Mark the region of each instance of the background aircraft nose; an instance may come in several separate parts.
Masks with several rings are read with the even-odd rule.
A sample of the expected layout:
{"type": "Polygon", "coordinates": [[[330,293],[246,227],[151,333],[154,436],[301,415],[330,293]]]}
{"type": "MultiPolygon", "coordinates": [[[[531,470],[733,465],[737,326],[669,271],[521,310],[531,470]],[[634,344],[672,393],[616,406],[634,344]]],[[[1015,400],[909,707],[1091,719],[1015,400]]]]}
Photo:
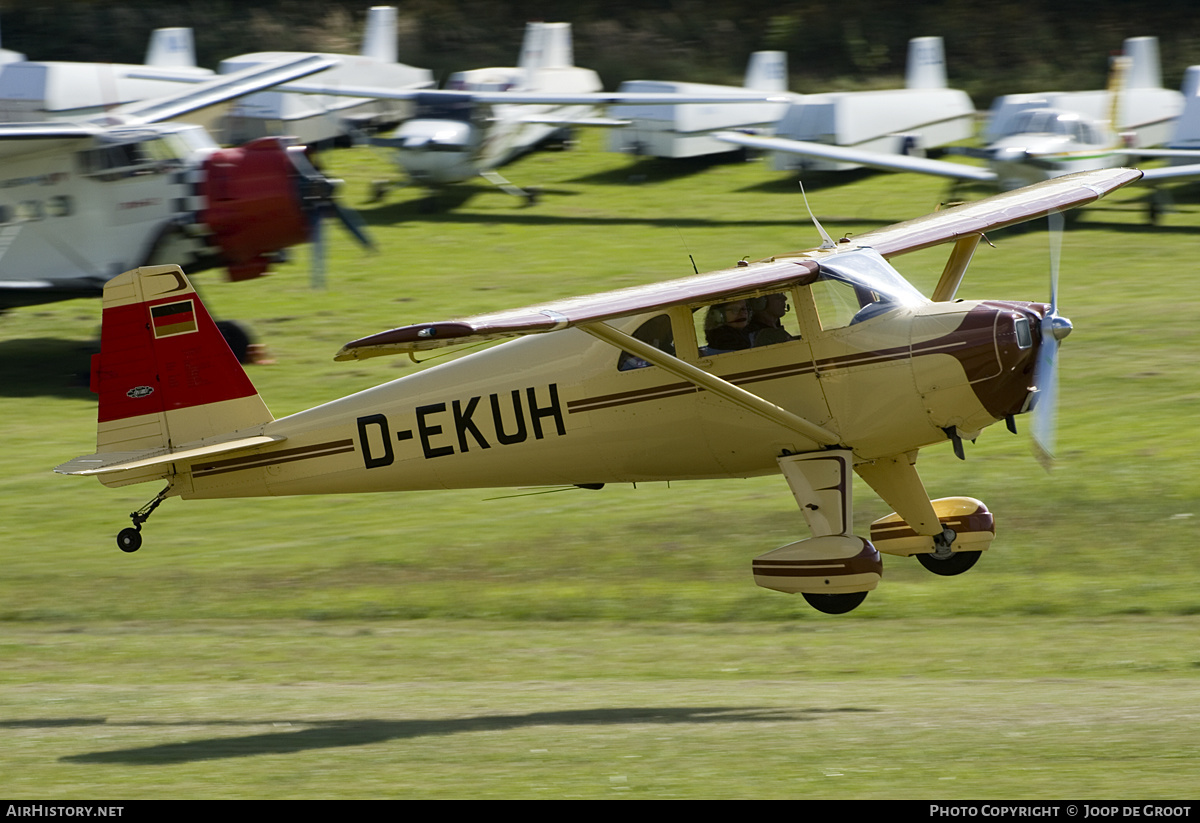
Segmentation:
{"type": "Polygon", "coordinates": [[[320,231],[320,219],[330,211],[341,220],[360,242],[371,245],[361,220],[334,198],[340,181],[328,178],[313,166],[301,146],[289,146],[282,138],[268,137],[253,141],[241,147],[217,150],[205,163],[205,176],[200,192],[206,202],[199,219],[212,229],[215,242],[233,280],[251,279],[265,273],[277,252],[312,239],[317,246],[314,258],[314,279],[318,280],[323,266],[320,231]]]}

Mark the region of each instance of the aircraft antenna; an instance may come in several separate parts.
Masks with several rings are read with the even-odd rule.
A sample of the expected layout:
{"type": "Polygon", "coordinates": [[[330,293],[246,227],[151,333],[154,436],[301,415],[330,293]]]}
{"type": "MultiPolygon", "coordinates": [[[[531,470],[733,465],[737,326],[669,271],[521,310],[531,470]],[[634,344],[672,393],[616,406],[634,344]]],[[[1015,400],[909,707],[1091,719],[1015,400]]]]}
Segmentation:
{"type": "Polygon", "coordinates": [[[810,207],[802,181],[798,181],[806,207],[808,211],[810,218],[816,227],[823,240],[820,249],[828,249],[835,248],[835,244],[818,220],[810,207]]]}
{"type": "Polygon", "coordinates": [[[691,253],[685,238],[680,229],[676,226],[677,231],[685,248],[688,253],[689,260],[691,261],[693,268],[695,274],[699,274],[698,269],[693,256],[691,253]]]}

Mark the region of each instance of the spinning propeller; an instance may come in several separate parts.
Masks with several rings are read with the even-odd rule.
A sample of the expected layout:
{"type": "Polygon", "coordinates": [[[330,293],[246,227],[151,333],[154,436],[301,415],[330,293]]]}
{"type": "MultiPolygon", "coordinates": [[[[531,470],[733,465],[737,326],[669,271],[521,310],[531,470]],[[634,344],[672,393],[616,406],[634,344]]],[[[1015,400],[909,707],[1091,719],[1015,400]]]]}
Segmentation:
{"type": "Polygon", "coordinates": [[[1059,262],[1061,253],[1063,218],[1061,212],[1052,212],[1049,216],[1050,240],[1050,303],[1041,321],[1041,337],[1034,374],[1034,385],[1037,391],[1033,409],[1032,433],[1035,453],[1042,465],[1048,469],[1053,460],[1055,444],[1058,392],[1058,367],[1057,360],[1060,343],[1072,331],[1072,325],[1068,319],[1059,315],[1057,311],[1059,262]]]}
{"type": "Polygon", "coordinates": [[[324,234],[322,230],[323,219],[332,213],[361,245],[374,251],[376,247],[367,232],[365,221],[352,209],[339,202],[335,196],[344,181],[327,177],[312,164],[307,155],[300,147],[289,147],[288,153],[297,174],[297,189],[308,229],[309,238],[312,245],[311,284],[313,288],[323,288],[325,284],[325,264],[326,254],[324,234]]]}

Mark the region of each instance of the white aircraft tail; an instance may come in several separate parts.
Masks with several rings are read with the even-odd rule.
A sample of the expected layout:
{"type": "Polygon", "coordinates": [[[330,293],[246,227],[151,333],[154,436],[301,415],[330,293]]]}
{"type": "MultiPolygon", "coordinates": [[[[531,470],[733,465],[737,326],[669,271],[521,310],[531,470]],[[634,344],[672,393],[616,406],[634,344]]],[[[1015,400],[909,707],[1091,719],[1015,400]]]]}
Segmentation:
{"type": "Polygon", "coordinates": [[[519,59],[518,67],[527,71],[535,71],[541,69],[570,67],[574,65],[571,23],[553,23],[531,22],[527,25],[519,59]]]}
{"type": "Polygon", "coordinates": [[[761,51],[752,53],[748,64],[743,87],[757,91],[778,92],[788,92],[788,82],[787,54],[783,51],[761,51]]]}
{"type": "Polygon", "coordinates": [[[910,39],[909,44],[906,74],[906,89],[943,89],[948,87],[943,40],[940,36],[928,36],[910,39]]]}
{"type": "Polygon", "coordinates": [[[1175,124],[1174,131],[1169,143],[1171,149],[1200,149],[1200,66],[1190,66],[1185,71],[1182,87],[1185,103],[1183,110],[1175,124]]]}
{"type": "Polygon", "coordinates": [[[161,28],[153,31],[148,47],[145,60],[145,65],[168,68],[196,68],[196,63],[192,28],[161,28]]]}
{"type": "Polygon", "coordinates": [[[392,6],[377,6],[369,8],[361,52],[362,56],[389,63],[398,63],[397,30],[397,8],[392,6]]]}
{"type": "Polygon", "coordinates": [[[1162,88],[1161,67],[1158,39],[1152,36],[1127,38],[1123,44],[1123,54],[1130,59],[1130,65],[1125,82],[1125,88],[1132,89],[1162,88]]]}
{"type": "MultiPolygon", "coordinates": [[[[164,476],[169,466],[155,456],[207,442],[227,441],[236,432],[257,427],[274,420],[180,267],[172,265],[143,267],[115,277],[104,288],[100,354],[93,356],[91,387],[98,396],[97,463],[127,464],[134,459],[155,464],[146,470],[164,476]]],[[[143,476],[125,482],[141,482],[149,477],[143,476]]]]}

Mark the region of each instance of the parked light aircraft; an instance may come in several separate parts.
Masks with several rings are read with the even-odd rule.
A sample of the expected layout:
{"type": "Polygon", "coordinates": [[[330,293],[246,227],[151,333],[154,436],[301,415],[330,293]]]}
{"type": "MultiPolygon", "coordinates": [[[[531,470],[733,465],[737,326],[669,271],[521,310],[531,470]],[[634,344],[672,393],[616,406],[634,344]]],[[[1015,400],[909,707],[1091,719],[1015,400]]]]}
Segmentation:
{"type": "MultiPolygon", "coordinates": [[[[837,163],[848,163],[891,171],[915,172],[963,181],[995,185],[1005,191],[1077,171],[1134,165],[1145,159],[1171,158],[1183,164],[1143,170],[1142,183],[1151,184],[1200,176],[1200,151],[1135,148],[1111,129],[1112,115],[1108,121],[1096,121],[1078,112],[1047,108],[1025,108],[1014,116],[1004,118],[1008,130],[983,149],[952,149],[948,151],[987,161],[987,167],[923,157],[884,153],[823,143],[729,132],[717,133],[718,139],[742,146],[837,163]]],[[[1129,58],[1119,57],[1114,62],[1113,82],[1107,95],[1111,111],[1121,109],[1122,83],[1128,71],[1129,58]]],[[[1160,208],[1156,197],[1149,200],[1150,220],[1156,220],[1160,208]]]]}
{"type": "Polygon", "coordinates": [[[957,574],[972,566],[994,537],[993,516],[980,501],[962,496],[930,501],[915,468],[918,450],[950,440],[958,452],[984,428],[1034,408],[1034,436],[1045,452],[1053,451],[1058,346],[1072,326],[1057,311],[1057,265],[1051,264],[1050,302],[955,300],[955,294],[983,232],[1093,201],[1141,176],[1137,170],[1103,170],[1067,176],[839,241],[693,277],[455,320],[404,326],[347,343],[334,358],[343,361],[514,337],[511,341],[277,420],[219,337],[187,277],[175,266],[144,267],[116,277],[105,288],[100,353],[93,358],[92,387],[99,394],[97,453],[59,465],[59,473],[97,477],[106,486],[167,481],[117,538],[125,552],[140,548],[142,524],[164,500],[510,486],[573,485],[593,490],[605,484],[783,474],[814,536],[766,553],[752,562],[757,584],[802,595],[819,610],[837,614],[856,607],[881,578],[880,552],[914,556],[935,573],[957,574]],[[954,244],[931,300],[909,285],[888,260],[942,243],[954,244]],[[873,524],[870,539],[852,535],[852,469],[897,512],[873,524]],[[783,325],[768,319],[756,333],[747,332],[748,301],[761,302],[778,321],[789,302],[795,311],[783,325]]]}
{"type": "MultiPolygon", "coordinates": [[[[407,101],[326,95],[301,94],[270,90],[238,99],[224,120],[222,134],[226,143],[237,144],[268,135],[287,135],[312,148],[335,144],[347,144],[355,136],[394,126],[411,116],[411,104],[407,101]]],[[[311,79],[334,88],[343,84],[359,86],[373,85],[385,90],[432,88],[435,84],[431,71],[397,62],[397,9],[391,5],[369,8],[360,55],[325,54],[339,63],[311,79]]],[[[303,55],[293,52],[261,52],[229,58],[219,63],[218,72],[225,74],[263,63],[274,63],[303,55]]]]}
{"type": "MultiPolygon", "coordinates": [[[[780,103],[701,105],[681,103],[633,109],[614,106],[611,115],[629,120],[631,125],[612,133],[609,147],[614,150],[664,157],[683,157],[731,151],[737,147],[713,136],[715,132],[732,131],[824,143],[886,153],[906,154],[966,139],[974,135],[974,106],[966,92],[948,88],[942,37],[919,37],[909,41],[905,88],[899,89],[783,95],[780,103]]],[[[786,55],[782,52],[759,52],[752,56],[744,88],[786,92],[786,55]]],[[[620,91],[733,92],[736,88],[632,80],[621,85],[620,91]]],[[[851,165],[776,153],[777,168],[845,169],[851,165]]]]}
{"type": "MultiPolygon", "coordinates": [[[[476,69],[452,74],[445,91],[404,90],[388,91],[377,87],[327,86],[315,81],[287,84],[282,89],[414,101],[414,114],[389,137],[372,138],[372,143],[394,149],[396,162],[408,181],[434,190],[480,176],[509,193],[533,203],[537,191],[514,186],[495,170],[574,126],[620,126],[627,122],[597,115],[596,107],[614,104],[651,104],[689,100],[697,102],[753,102],[771,99],[771,95],[693,95],[602,92],[600,79],[594,71],[574,66],[570,23],[528,23],[518,66],[476,69]]],[[[378,183],[375,195],[382,196],[393,183],[378,183]]]]}
{"type": "Polygon", "coordinates": [[[612,131],[609,137],[609,150],[643,156],[682,158],[729,152],[737,148],[711,137],[714,131],[729,129],[754,133],[771,133],[791,102],[801,99],[800,95],[788,92],[787,53],[782,51],[758,51],[750,56],[742,87],[670,81],[633,80],[621,83],[618,92],[675,95],[721,94],[732,96],[766,91],[778,99],[768,101],[715,103],[667,103],[651,106],[613,106],[609,113],[612,117],[628,121],[628,125],[612,131]]]}
{"type": "MultiPolygon", "coordinates": [[[[773,132],[775,136],[791,140],[817,142],[884,154],[923,155],[925,150],[968,139],[974,135],[975,107],[966,91],[948,88],[944,45],[941,36],[912,38],[909,42],[905,88],[823,93],[805,95],[789,106],[773,132]]],[[[776,169],[848,170],[858,165],[781,152],[774,157],[776,169]]]]}
{"type": "Polygon", "coordinates": [[[200,126],[169,122],[243,94],[329,67],[331,60],[312,56],[273,66],[261,66],[146,102],[130,104],[90,120],[0,124],[0,309],[85,296],[99,296],[106,281],[131,267],[169,260],[183,262],[190,271],[224,264],[233,280],[263,275],[279,250],[311,239],[321,214],[332,210],[352,222],[333,199],[337,183],[314,169],[302,149],[277,138],[265,138],[238,148],[220,149],[200,126]]]}
{"type": "Polygon", "coordinates": [[[1120,53],[1127,58],[1127,67],[1120,79],[1121,93],[1114,107],[1111,81],[1109,88],[1083,91],[1018,93],[1000,96],[993,101],[983,133],[983,140],[990,143],[1014,132],[1013,120],[1029,109],[1053,109],[1074,112],[1093,121],[1107,121],[1127,145],[1134,147],[1162,146],[1171,135],[1173,126],[1183,107],[1185,92],[1163,88],[1158,40],[1155,36],[1126,38],[1120,53]]]}
{"type": "Polygon", "coordinates": [[[148,47],[144,65],[55,61],[11,61],[0,65],[0,119],[4,122],[41,122],[49,119],[89,117],[122,105],[178,93],[180,78],[197,84],[210,80],[214,73],[195,64],[192,29],[187,28],[164,28],[153,31],[148,47]]]}

